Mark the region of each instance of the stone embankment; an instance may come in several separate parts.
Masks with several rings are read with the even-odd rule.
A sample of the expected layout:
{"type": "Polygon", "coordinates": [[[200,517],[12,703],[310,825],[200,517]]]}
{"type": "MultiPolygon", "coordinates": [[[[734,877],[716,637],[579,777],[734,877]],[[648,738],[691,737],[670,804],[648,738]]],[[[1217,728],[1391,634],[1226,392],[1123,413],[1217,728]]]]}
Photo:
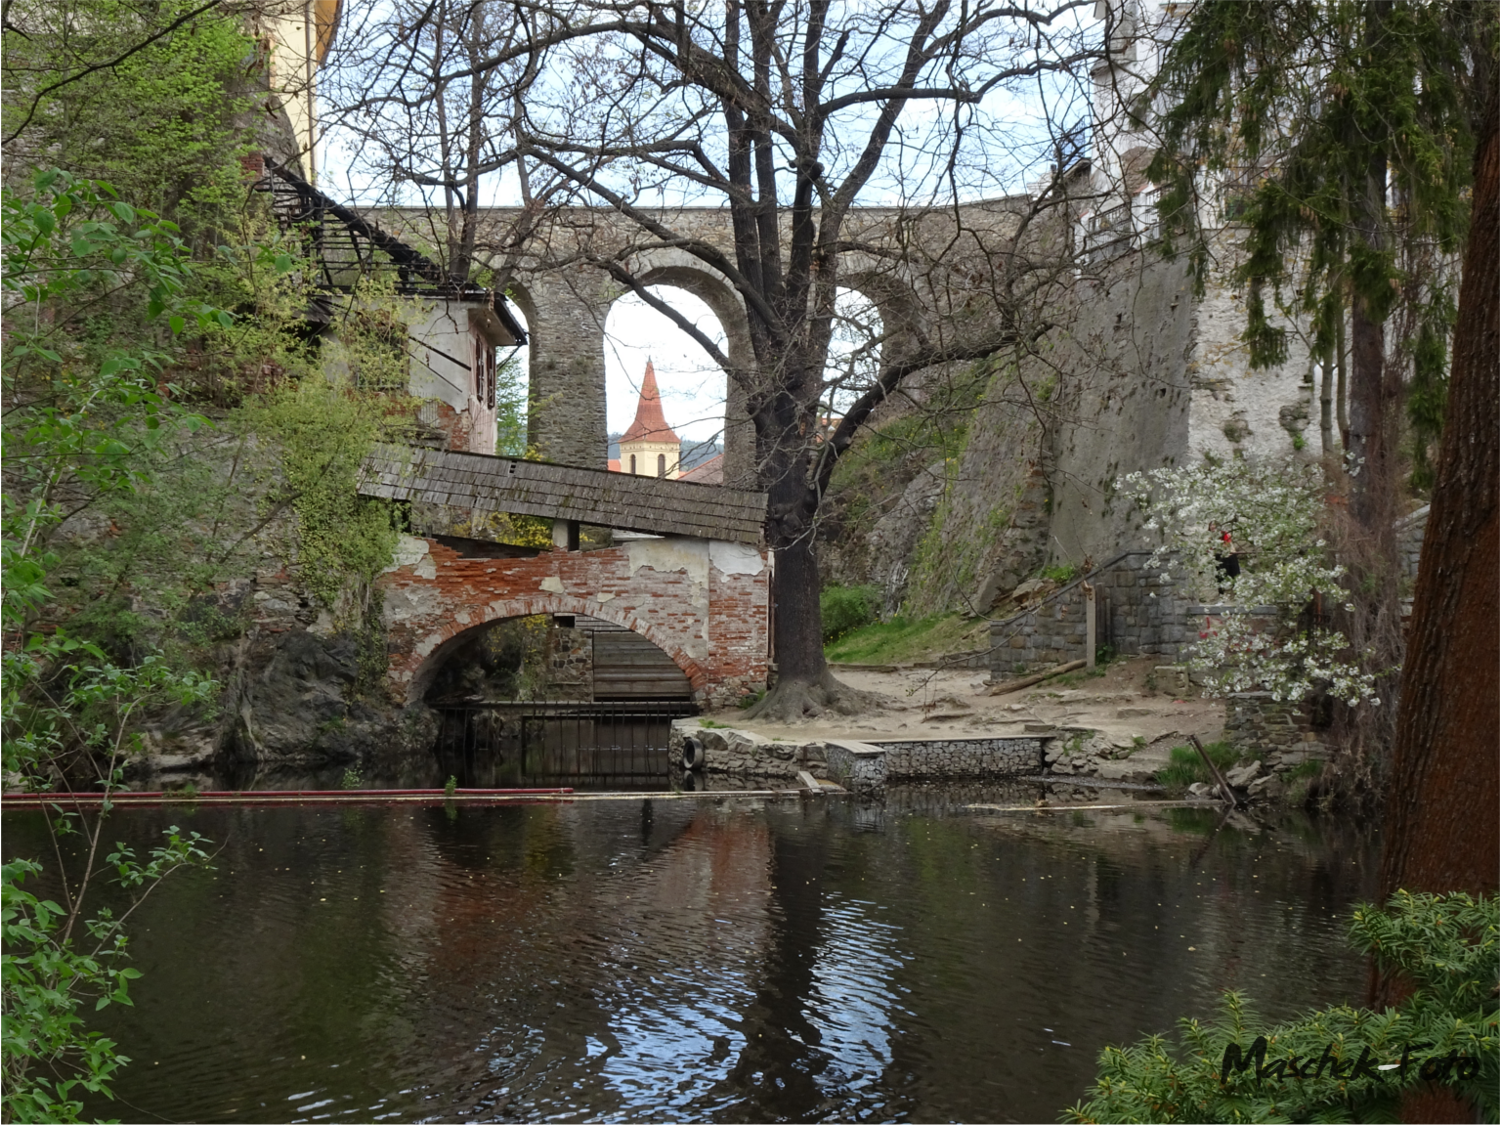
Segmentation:
{"type": "Polygon", "coordinates": [[[690,718],[674,721],[669,741],[669,760],[674,768],[682,768],[689,738],[702,750],[704,774],[793,780],[804,770],[819,780],[828,780],[858,791],[876,789],[888,783],[981,780],[1035,776],[1041,771],[1044,739],[1036,736],[1020,737],[913,739],[870,742],[848,739],[822,738],[803,741],[769,738],[748,730],[702,725],[702,720],[690,718]]]}
{"type": "MultiPolygon", "coordinates": [[[[1143,735],[1033,723],[1021,734],[909,738],[869,735],[862,739],[776,737],[691,717],[673,723],[669,754],[673,768],[681,768],[690,738],[703,775],[778,780],[794,784],[802,772],[860,793],[879,791],[890,785],[1008,781],[1022,778],[1074,784],[1085,789],[1157,786],[1159,772],[1171,763],[1171,750],[1185,741],[1171,733],[1149,742],[1143,735]]],[[[1305,795],[1305,783],[1326,755],[1300,710],[1255,696],[1231,698],[1229,740],[1239,746],[1245,762],[1225,771],[1228,783],[1249,801],[1269,803],[1305,795]]],[[[1190,798],[1214,799],[1210,786],[1196,783],[1187,791],[1190,798]]]]}

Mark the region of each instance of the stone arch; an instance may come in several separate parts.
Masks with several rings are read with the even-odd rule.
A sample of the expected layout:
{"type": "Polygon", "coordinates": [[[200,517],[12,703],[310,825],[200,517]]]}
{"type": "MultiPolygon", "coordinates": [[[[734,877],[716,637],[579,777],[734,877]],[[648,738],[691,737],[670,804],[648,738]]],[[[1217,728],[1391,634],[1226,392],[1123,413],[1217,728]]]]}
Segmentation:
{"type": "MultiPolygon", "coordinates": [[[[667,286],[683,290],[703,301],[716,316],[726,336],[726,354],[732,368],[746,372],[754,370],[754,355],[743,300],[726,278],[694,257],[678,250],[664,249],[640,254],[632,265],[645,286],[667,286]]],[[[755,457],[754,430],[747,412],[745,387],[731,372],[726,372],[726,395],[724,423],[724,484],[733,487],[753,487],[755,457]]]]}
{"type": "Polygon", "coordinates": [[[621,626],[645,638],[668,655],[687,677],[696,695],[704,689],[709,679],[709,672],[683,650],[676,638],[627,611],[614,610],[610,604],[564,594],[539,593],[535,595],[455,608],[448,623],[424,637],[415,647],[416,652],[427,651],[404,689],[407,705],[421,702],[441,666],[464,641],[497,622],[512,618],[556,614],[593,617],[621,626]]]}
{"type": "Polygon", "coordinates": [[[885,335],[883,350],[897,356],[915,349],[920,341],[928,335],[929,311],[907,280],[886,268],[878,268],[871,263],[853,260],[840,270],[838,288],[856,291],[874,304],[881,318],[885,335]]]}

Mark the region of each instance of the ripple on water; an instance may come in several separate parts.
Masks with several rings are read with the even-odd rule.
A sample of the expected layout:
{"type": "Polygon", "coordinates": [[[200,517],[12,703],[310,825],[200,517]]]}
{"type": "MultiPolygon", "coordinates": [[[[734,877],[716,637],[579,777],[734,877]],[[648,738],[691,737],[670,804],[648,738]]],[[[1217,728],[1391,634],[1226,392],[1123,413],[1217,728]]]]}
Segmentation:
{"type": "MultiPolygon", "coordinates": [[[[216,873],[173,877],[132,918],[136,1006],[101,1012],[99,1025],[135,1059],[117,1086],[129,1109],[100,1105],[101,1114],[209,1121],[489,1119],[499,1120],[1052,1119],[1083,1092],[1100,1046],[1168,1028],[1182,1014],[1208,1015],[1221,988],[1246,987],[1272,1016],[1359,990],[1361,964],[1342,944],[1343,912],[1368,892],[1373,844],[1303,820],[1256,829],[1155,814],[1125,818],[969,817],[926,792],[879,808],[823,803],[701,805],[684,801],[467,809],[451,820],[439,809],[198,809],[191,826],[223,844],[216,873]]],[[[130,810],[113,824],[138,849],[182,811],[130,810]]],[[[6,813],[6,855],[40,853],[39,821],[6,813]]]]}

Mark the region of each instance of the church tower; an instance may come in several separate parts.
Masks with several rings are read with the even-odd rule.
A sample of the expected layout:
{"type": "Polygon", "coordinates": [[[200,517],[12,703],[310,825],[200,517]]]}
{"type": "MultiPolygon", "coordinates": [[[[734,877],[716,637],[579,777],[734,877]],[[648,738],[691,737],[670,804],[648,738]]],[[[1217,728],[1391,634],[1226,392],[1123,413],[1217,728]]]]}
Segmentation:
{"type": "Polygon", "coordinates": [[[648,359],[643,379],[635,418],[619,441],[620,471],[636,475],[677,479],[680,475],[680,439],[665,421],[653,365],[648,359]]]}

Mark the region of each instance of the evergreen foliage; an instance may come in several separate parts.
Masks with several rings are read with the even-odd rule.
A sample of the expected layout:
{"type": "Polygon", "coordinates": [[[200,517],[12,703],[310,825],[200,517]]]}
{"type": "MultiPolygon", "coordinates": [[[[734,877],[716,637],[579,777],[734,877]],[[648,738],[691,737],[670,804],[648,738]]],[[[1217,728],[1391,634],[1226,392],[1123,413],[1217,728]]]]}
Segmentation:
{"type": "Polygon", "coordinates": [[[1185,238],[1200,288],[1213,256],[1200,221],[1206,211],[1233,213],[1246,232],[1242,279],[1248,283],[1246,339],[1252,366],[1276,366],[1286,361],[1286,330],[1271,322],[1266,297],[1288,313],[1310,317],[1316,354],[1330,363],[1339,324],[1354,300],[1363,302],[1372,321],[1382,324],[1399,304],[1409,313],[1402,332],[1411,369],[1409,407],[1420,483],[1430,483],[1426,446],[1437,437],[1446,377],[1446,341],[1455,317],[1456,258],[1466,228],[1474,117],[1496,47],[1500,10],[1483,3],[1367,3],[1362,0],[1274,0],[1251,4],[1215,0],[1193,6],[1159,73],[1152,96],[1170,106],[1160,118],[1161,146],[1148,172],[1164,188],[1159,205],[1170,249],[1185,238]],[[1221,200],[1201,200],[1202,170],[1221,185],[1221,200]]]}
{"type": "Polygon", "coordinates": [[[1433,1083],[1450,1087],[1475,1106],[1482,1120],[1494,1121],[1500,1109],[1500,1026],[1495,989],[1500,950],[1500,900],[1463,894],[1433,895],[1400,891],[1381,909],[1366,905],[1355,910],[1350,925],[1350,943],[1385,970],[1402,975],[1414,989],[1398,1006],[1379,1012],[1343,1005],[1312,1011],[1272,1027],[1260,1026],[1247,999],[1234,992],[1226,993],[1218,1019],[1206,1023],[1190,1017],[1180,1021],[1178,1043],[1157,1035],[1125,1048],[1107,1047],[1101,1055],[1099,1076],[1086,1101],[1069,1108],[1062,1119],[1073,1122],[1191,1122],[1398,1121],[1401,1094],[1433,1083]]]}

